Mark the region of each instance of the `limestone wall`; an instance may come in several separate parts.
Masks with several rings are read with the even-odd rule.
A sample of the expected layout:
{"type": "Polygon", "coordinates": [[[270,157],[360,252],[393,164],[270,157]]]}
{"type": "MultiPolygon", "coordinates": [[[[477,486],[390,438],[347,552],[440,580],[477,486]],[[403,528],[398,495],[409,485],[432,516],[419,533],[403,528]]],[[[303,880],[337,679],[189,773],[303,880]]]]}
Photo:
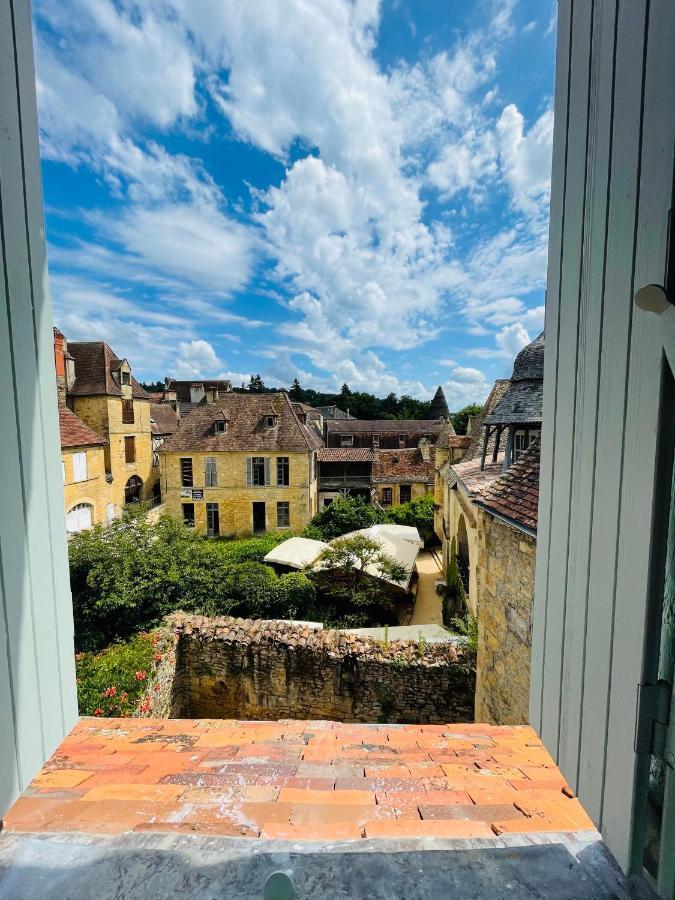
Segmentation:
{"type": "Polygon", "coordinates": [[[61,452],[64,478],[64,508],[66,516],[75,505],[86,504],[91,506],[93,510],[92,517],[93,524],[106,523],[107,519],[107,505],[110,500],[110,487],[106,481],[105,472],[104,449],[99,444],[78,448],[63,448],[61,452]],[[86,452],[87,462],[87,480],[74,482],[73,463],[74,453],[86,452]]]}
{"type": "Polygon", "coordinates": [[[415,641],[386,643],[284,621],[267,622],[226,618],[213,619],[177,614],[167,620],[176,637],[175,660],[167,653],[155,672],[161,689],[150,691],[152,715],[166,715],[168,711],[187,717],[256,719],[313,718],[357,722],[447,723],[472,720],[474,688],[474,671],[451,644],[427,644],[415,641]],[[171,682],[171,698],[167,694],[167,684],[171,682]]]}
{"type": "Polygon", "coordinates": [[[475,713],[476,721],[497,724],[522,724],[528,722],[531,650],[531,636],[536,547],[535,539],[474,507],[478,518],[477,588],[478,598],[478,645],[475,713]]]}

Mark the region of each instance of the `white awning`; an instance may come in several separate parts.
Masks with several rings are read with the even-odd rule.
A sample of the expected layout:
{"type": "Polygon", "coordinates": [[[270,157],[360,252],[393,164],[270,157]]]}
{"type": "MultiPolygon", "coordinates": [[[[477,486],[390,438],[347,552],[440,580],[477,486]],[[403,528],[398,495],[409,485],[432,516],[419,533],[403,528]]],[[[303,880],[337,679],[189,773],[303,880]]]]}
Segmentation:
{"type": "Polygon", "coordinates": [[[322,551],[330,545],[321,541],[299,537],[292,537],[273,548],[264,558],[265,563],[286,566],[301,570],[315,562],[322,551]]]}
{"type": "Polygon", "coordinates": [[[391,557],[406,570],[407,576],[403,582],[398,582],[392,579],[384,578],[381,570],[375,565],[366,566],[366,571],[374,577],[384,580],[400,589],[408,590],[415,568],[417,558],[420,548],[410,541],[387,533],[372,533],[372,528],[378,528],[383,526],[373,526],[370,528],[357,530],[346,534],[336,540],[352,537],[358,535],[363,535],[377,541],[380,545],[384,553],[391,557]]]}
{"type": "Polygon", "coordinates": [[[386,536],[402,539],[414,544],[421,550],[425,544],[416,527],[397,524],[376,524],[364,529],[360,532],[371,537],[386,536]]]}

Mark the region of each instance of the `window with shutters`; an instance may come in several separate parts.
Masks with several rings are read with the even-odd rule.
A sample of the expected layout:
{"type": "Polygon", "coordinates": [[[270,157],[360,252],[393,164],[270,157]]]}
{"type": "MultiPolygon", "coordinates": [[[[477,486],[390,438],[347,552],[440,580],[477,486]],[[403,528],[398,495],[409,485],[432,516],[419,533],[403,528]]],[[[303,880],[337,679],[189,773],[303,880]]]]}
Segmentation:
{"type": "Polygon", "coordinates": [[[127,436],[124,438],[125,458],[125,462],[128,464],[134,463],[136,460],[135,445],[135,436],[127,436]]]}
{"type": "Polygon", "coordinates": [[[66,518],[66,526],[68,533],[75,533],[90,528],[93,523],[93,509],[91,505],[87,504],[78,504],[69,511],[66,518]]]}
{"type": "Polygon", "coordinates": [[[247,485],[252,486],[264,486],[270,484],[269,475],[269,459],[262,457],[249,457],[247,460],[247,485]]]}
{"type": "Polygon", "coordinates": [[[219,536],[219,503],[207,503],[206,506],[207,528],[207,535],[211,537],[219,536]]]}
{"type": "Polygon", "coordinates": [[[392,487],[384,487],[382,490],[382,505],[392,505],[392,487]]]}
{"type": "Polygon", "coordinates": [[[205,458],[205,487],[216,487],[218,483],[217,476],[216,458],[205,458]]]}
{"type": "Polygon", "coordinates": [[[192,458],[180,458],[181,485],[183,487],[193,487],[193,469],[192,458]]]}
{"type": "Polygon", "coordinates": [[[72,461],[73,459],[73,482],[79,482],[84,481],[88,478],[87,469],[87,456],[86,451],[73,453],[72,461]]]}
{"type": "Polygon", "coordinates": [[[287,501],[277,502],[277,528],[286,528],[290,527],[290,503],[287,501]]]}
{"type": "Polygon", "coordinates": [[[288,486],[290,482],[289,477],[289,457],[277,457],[277,486],[288,486]]]}
{"type": "Polygon", "coordinates": [[[133,400],[122,400],[122,422],[125,424],[133,424],[135,420],[134,419],[134,411],[133,400]]]}

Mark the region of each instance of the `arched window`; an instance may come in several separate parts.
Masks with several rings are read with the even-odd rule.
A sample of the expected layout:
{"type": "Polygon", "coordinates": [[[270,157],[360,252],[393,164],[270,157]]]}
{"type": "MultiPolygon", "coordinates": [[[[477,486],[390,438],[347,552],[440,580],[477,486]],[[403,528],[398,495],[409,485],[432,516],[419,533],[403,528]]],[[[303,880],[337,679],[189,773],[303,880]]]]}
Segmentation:
{"type": "Polygon", "coordinates": [[[465,519],[463,515],[459,518],[457,538],[457,563],[464,587],[466,592],[469,593],[470,575],[470,558],[468,537],[465,519]]]}
{"type": "Polygon", "coordinates": [[[92,527],[93,521],[93,507],[88,504],[78,504],[69,511],[66,518],[66,524],[68,533],[75,533],[92,527]]]}
{"type": "Polygon", "coordinates": [[[137,502],[140,501],[141,493],[143,482],[141,478],[135,475],[129,478],[125,486],[125,503],[137,502]]]}

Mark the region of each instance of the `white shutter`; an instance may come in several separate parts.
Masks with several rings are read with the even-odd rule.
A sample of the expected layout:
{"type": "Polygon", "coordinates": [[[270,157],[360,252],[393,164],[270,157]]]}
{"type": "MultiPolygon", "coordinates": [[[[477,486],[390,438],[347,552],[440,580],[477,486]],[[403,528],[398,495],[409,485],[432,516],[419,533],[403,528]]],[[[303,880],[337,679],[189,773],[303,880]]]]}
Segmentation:
{"type": "Polygon", "coordinates": [[[68,532],[73,533],[81,531],[90,528],[92,524],[92,507],[85,504],[80,504],[72,509],[67,516],[66,523],[68,532]]]}
{"type": "Polygon", "coordinates": [[[246,482],[247,486],[252,486],[253,482],[253,461],[251,456],[246,459],[246,482]]]}
{"type": "Polygon", "coordinates": [[[86,452],[80,452],[73,454],[73,480],[76,482],[80,482],[87,479],[87,465],[86,452]]]}

